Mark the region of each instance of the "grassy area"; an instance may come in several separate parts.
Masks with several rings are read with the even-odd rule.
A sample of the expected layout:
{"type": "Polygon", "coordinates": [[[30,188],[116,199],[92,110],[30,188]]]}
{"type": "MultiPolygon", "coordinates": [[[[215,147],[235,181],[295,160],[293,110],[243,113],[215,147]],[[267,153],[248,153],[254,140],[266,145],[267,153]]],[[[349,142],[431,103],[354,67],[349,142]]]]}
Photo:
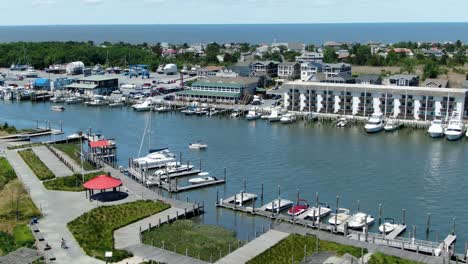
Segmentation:
{"type": "Polygon", "coordinates": [[[134,202],[110,206],[103,206],[92,210],[84,214],[67,224],[68,227],[80,245],[89,256],[104,260],[104,255],[105,251],[113,250],[113,256],[110,262],[117,262],[132,255],[128,251],[114,249],[113,232],[117,229],[167,209],[171,206],[166,204],[157,202],[140,200],[134,202]]]}
{"type": "MultiPolygon", "coordinates": [[[[79,152],[80,154],[81,149],[80,148],[80,143],[63,143],[65,144],[60,144],[52,145],[56,148],[61,151],[74,160],[77,164],[81,164],[80,157],[79,152]]],[[[92,170],[97,169],[92,164],[86,161],[83,161],[83,168],[86,170],[92,170]]]]}
{"type": "Polygon", "coordinates": [[[235,250],[238,246],[240,242],[236,237],[235,232],[216,226],[212,225],[196,224],[195,222],[188,220],[178,220],[170,224],[166,224],[143,233],[143,242],[149,245],[153,245],[157,247],[162,247],[163,240],[166,249],[185,255],[185,250],[188,249],[188,255],[195,258],[200,257],[201,260],[210,261],[210,255],[213,261],[219,260],[221,251],[221,256],[226,256],[229,252],[229,246],[231,247],[231,251],[235,250]]]}
{"type": "Polygon", "coordinates": [[[18,153],[23,159],[34,173],[40,180],[46,180],[55,178],[55,176],[43,162],[37,156],[33,151],[32,149],[26,149],[28,150],[19,151],[18,153]]]}
{"type": "Polygon", "coordinates": [[[15,172],[5,157],[0,157],[0,190],[9,182],[17,177],[15,172]]]}
{"type": "MultiPolygon", "coordinates": [[[[300,263],[304,257],[304,246],[306,246],[307,255],[311,255],[316,252],[317,247],[316,246],[317,238],[314,236],[303,236],[296,234],[292,234],[287,237],[272,247],[268,250],[249,261],[248,264],[266,263],[275,264],[292,263],[291,260],[294,259],[294,263],[300,263]]],[[[328,251],[333,251],[340,256],[346,253],[350,254],[356,257],[361,257],[361,248],[350,246],[337,244],[332,242],[324,241],[320,240],[318,248],[319,252],[328,251]]],[[[364,255],[368,251],[364,249],[364,255]]]]}
{"type": "Polygon", "coordinates": [[[24,144],[13,146],[8,146],[7,149],[12,150],[26,148],[30,148],[38,146],[40,146],[44,145],[44,143],[38,142],[36,143],[30,143],[24,144]]]}
{"type": "Polygon", "coordinates": [[[398,257],[391,256],[385,255],[381,253],[373,253],[368,263],[369,264],[421,264],[423,263],[402,259],[398,257]]]}
{"type": "MultiPolygon", "coordinates": [[[[65,191],[78,192],[83,191],[85,190],[82,185],[82,176],[80,173],[65,177],[61,177],[46,181],[43,182],[43,185],[49,190],[65,191]]],[[[99,175],[106,174],[105,172],[99,171],[101,172],[97,172],[86,174],[84,176],[84,180],[85,182],[99,175]]]]}

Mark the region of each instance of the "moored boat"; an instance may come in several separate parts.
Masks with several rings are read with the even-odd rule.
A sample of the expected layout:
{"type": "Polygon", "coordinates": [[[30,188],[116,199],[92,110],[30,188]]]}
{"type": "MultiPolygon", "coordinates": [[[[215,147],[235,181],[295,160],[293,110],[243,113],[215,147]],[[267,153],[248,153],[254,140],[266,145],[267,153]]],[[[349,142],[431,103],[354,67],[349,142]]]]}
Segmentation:
{"type": "Polygon", "coordinates": [[[341,117],[341,119],[340,117],[336,123],[336,126],[339,127],[345,127],[347,126],[349,122],[348,119],[344,118],[346,117],[341,117]]]}
{"type": "Polygon", "coordinates": [[[398,224],[395,224],[395,223],[394,219],[390,218],[385,218],[384,223],[379,226],[379,230],[380,232],[385,234],[390,233],[398,227],[398,224]]]}
{"type": "Polygon", "coordinates": [[[366,123],[364,127],[367,133],[375,133],[379,132],[383,130],[385,125],[385,121],[382,113],[373,113],[369,118],[366,123]]]}
{"type": "Polygon", "coordinates": [[[259,113],[254,109],[250,110],[249,110],[246,116],[246,119],[249,120],[255,120],[260,118],[261,116],[261,114],[259,113]]]}
{"type": "Polygon", "coordinates": [[[340,208],[339,207],[337,215],[336,213],[331,214],[330,219],[329,217],[328,223],[334,225],[340,225],[350,217],[351,217],[350,212],[351,211],[345,208],[340,208]]]}
{"type": "Polygon", "coordinates": [[[292,123],[296,121],[296,117],[295,115],[290,113],[288,113],[284,114],[280,119],[280,122],[284,124],[288,124],[292,123]]]}
{"type": "Polygon", "coordinates": [[[193,178],[188,180],[189,183],[194,184],[198,184],[215,181],[218,179],[215,177],[211,177],[208,172],[202,172],[197,175],[202,177],[199,177],[193,178]]]}
{"type": "Polygon", "coordinates": [[[313,207],[312,207],[308,210],[307,217],[314,220],[318,218],[322,218],[325,217],[331,213],[331,210],[328,205],[320,203],[319,204],[313,207]]]}
{"type": "Polygon", "coordinates": [[[288,214],[292,216],[297,216],[303,213],[308,210],[309,206],[306,200],[302,199],[299,199],[297,203],[291,207],[288,211],[288,214]]]}
{"type": "Polygon", "coordinates": [[[189,144],[189,148],[192,149],[203,150],[207,148],[209,146],[206,144],[204,144],[200,142],[196,142],[198,143],[191,143],[189,144]]]}
{"type": "Polygon", "coordinates": [[[64,106],[59,105],[55,105],[51,107],[51,110],[54,111],[63,111],[65,110],[64,106]]]}
{"type": "Polygon", "coordinates": [[[435,119],[431,121],[431,124],[427,131],[429,135],[433,138],[439,138],[444,136],[445,123],[441,120],[439,119],[435,119]]]}
{"type": "Polygon", "coordinates": [[[352,216],[348,224],[348,227],[352,229],[356,229],[358,230],[363,228],[367,225],[368,226],[374,223],[375,219],[370,215],[360,212],[358,212],[352,216]]]}
{"type": "Polygon", "coordinates": [[[389,119],[388,119],[384,127],[384,129],[386,132],[390,132],[394,131],[398,129],[402,126],[402,123],[400,122],[396,119],[391,118],[389,119]]]}
{"type": "Polygon", "coordinates": [[[461,118],[458,112],[454,111],[451,117],[444,133],[447,139],[451,141],[459,140],[462,136],[464,127],[462,121],[461,123],[461,118]]]}
{"type": "Polygon", "coordinates": [[[290,207],[293,205],[293,202],[289,200],[285,199],[276,199],[266,205],[265,208],[266,211],[273,211],[277,213],[290,207]]]}

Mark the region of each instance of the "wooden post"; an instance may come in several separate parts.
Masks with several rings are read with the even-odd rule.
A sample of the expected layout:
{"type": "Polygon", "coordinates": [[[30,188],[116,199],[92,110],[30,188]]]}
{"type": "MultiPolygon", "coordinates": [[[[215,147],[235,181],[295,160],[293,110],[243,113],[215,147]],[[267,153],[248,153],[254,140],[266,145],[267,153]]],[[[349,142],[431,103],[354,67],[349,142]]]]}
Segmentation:
{"type": "Polygon", "coordinates": [[[202,162],[200,158],[199,165],[199,170],[202,170],[202,162]]]}
{"type": "Polygon", "coordinates": [[[241,198],[239,204],[241,207],[243,205],[244,191],[242,191],[241,194],[241,198]]]}
{"type": "Polygon", "coordinates": [[[368,215],[366,214],[364,222],[365,224],[364,229],[365,227],[365,240],[367,243],[368,237],[368,226],[367,221],[368,215]]]}
{"type": "Polygon", "coordinates": [[[216,206],[217,206],[219,202],[219,190],[217,187],[216,192],[216,204],[215,202],[216,206]]]}
{"type": "Polygon", "coordinates": [[[244,178],[243,182],[243,186],[244,192],[247,191],[246,186],[246,179],[244,178]]]}
{"type": "Polygon", "coordinates": [[[278,208],[277,210],[279,215],[280,209],[281,205],[280,207],[281,197],[280,199],[281,193],[281,189],[279,184],[278,187],[278,208]]]}
{"type": "Polygon", "coordinates": [[[336,198],[336,206],[335,210],[334,223],[335,224],[334,227],[334,231],[336,232],[338,231],[337,226],[338,228],[337,221],[337,217],[339,205],[340,196],[337,195],[336,198]]]}
{"type": "MultiPolygon", "coordinates": [[[[316,195],[316,207],[318,207],[319,199],[319,194],[317,191],[315,197],[316,195]]],[[[320,215],[320,212],[319,213],[320,215]]]]}
{"type": "Polygon", "coordinates": [[[405,225],[406,221],[406,209],[402,209],[402,224],[405,225]]]}
{"type": "Polygon", "coordinates": [[[264,186],[262,182],[261,187],[261,204],[263,204],[264,190],[264,186]]]}
{"type": "Polygon", "coordinates": [[[431,213],[428,213],[427,215],[426,230],[426,240],[429,240],[430,229],[431,217],[431,213]]]}
{"type": "Polygon", "coordinates": [[[457,218],[453,217],[452,222],[452,235],[455,235],[455,223],[456,219],[457,218]]]}
{"type": "Polygon", "coordinates": [[[416,225],[413,225],[412,238],[415,239],[416,237],[416,225]]]}
{"type": "Polygon", "coordinates": [[[182,152],[180,152],[179,155],[179,163],[182,163],[182,152]]]}
{"type": "Polygon", "coordinates": [[[252,214],[255,214],[255,204],[256,200],[254,197],[252,205],[252,214]]]}
{"type": "Polygon", "coordinates": [[[236,210],[237,204],[236,197],[237,199],[237,194],[235,194],[234,197],[234,210],[236,210]]]}
{"type": "Polygon", "coordinates": [[[357,212],[361,211],[360,210],[360,200],[357,200],[357,212]]]}
{"type": "Polygon", "coordinates": [[[227,172],[225,167],[224,169],[224,180],[226,181],[227,176],[227,172]]]}
{"type": "Polygon", "coordinates": [[[378,225],[380,226],[382,223],[382,204],[379,204],[378,207],[378,225]]]}
{"type": "Polygon", "coordinates": [[[187,218],[187,208],[184,208],[184,214],[186,220],[187,218]]]}

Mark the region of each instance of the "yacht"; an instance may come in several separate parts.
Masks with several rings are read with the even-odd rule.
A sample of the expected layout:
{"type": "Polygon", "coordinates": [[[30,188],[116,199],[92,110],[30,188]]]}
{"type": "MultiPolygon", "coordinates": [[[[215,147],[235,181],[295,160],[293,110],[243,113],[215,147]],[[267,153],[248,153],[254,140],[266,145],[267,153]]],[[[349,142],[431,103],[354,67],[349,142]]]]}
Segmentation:
{"type": "Polygon", "coordinates": [[[390,118],[392,119],[388,119],[384,127],[384,129],[386,132],[390,132],[394,131],[398,129],[402,126],[402,122],[401,124],[397,119],[390,118]]]}
{"type": "Polygon", "coordinates": [[[345,208],[339,208],[337,214],[333,213],[330,217],[328,221],[329,224],[336,225],[334,224],[339,225],[341,224],[349,218],[351,217],[350,212],[351,211],[345,208]]]}
{"type": "Polygon", "coordinates": [[[94,99],[85,103],[85,105],[90,106],[103,106],[107,104],[104,100],[97,98],[94,99]]]}
{"type": "Polygon", "coordinates": [[[384,223],[379,226],[379,230],[380,232],[385,234],[390,233],[398,227],[398,224],[395,224],[394,219],[390,218],[385,218],[384,223]]]}
{"type": "Polygon", "coordinates": [[[367,122],[364,127],[367,133],[374,133],[382,131],[384,129],[385,123],[384,118],[382,113],[373,113],[369,118],[367,122]]]}
{"type": "Polygon", "coordinates": [[[306,200],[302,199],[298,199],[300,200],[293,206],[288,210],[288,214],[292,216],[297,216],[307,211],[309,207],[309,206],[306,200]]]}
{"type": "Polygon", "coordinates": [[[198,143],[190,143],[189,146],[190,149],[204,150],[205,149],[208,147],[207,144],[204,144],[200,142],[196,142],[198,143]]]}
{"type": "Polygon", "coordinates": [[[282,117],[281,110],[279,109],[272,109],[272,110],[269,116],[268,115],[268,120],[271,122],[275,122],[280,121],[281,117],[282,117]]]}
{"type": "Polygon", "coordinates": [[[193,165],[181,164],[180,164],[177,162],[169,162],[171,163],[167,163],[166,167],[159,169],[153,172],[152,176],[157,177],[165,178],[166,175],[170,175],[179,173],[192,170],[194,167],[193,165]]]}
{"type": "Polygon", "coordinates": [[[280,118],[280,122],[284,124],[287,124],[292,123],[296,121],[296,116],[294,114],[288,113],[286,114],[285,114],[280,118]]]}
{"type": "Polygon", "coordinates": [[[323,204],[319,204],[315,206],[310,208],[308,212],[307,217],[308,217],[314,220],[318,218],[320,219],[324,217],[325,217],[331,213],[331,210],[328,205],[323,204]]]}
{"type": "Polygon", "coordinates": [[[343,118],[339,118],[336,124],[337,127],[346,127],[349,122],[346,118],[342,117],[343,118]]]}
{"type": "Polygon", "coordinates": [[[266,205],[265,208],[266,211],[273,211],[277,213],[290,207],[293,205],[293,202],[289,200],[285,199],[276,199],[266,205]]]}
{"type": "Polygon", "coordinates": [[[439,119],[435,119],[431,121],[431,124],[427,132],[428,132],[431,137],[434,138],[439,138],[444,136],[445,123],[441,120],[439,119]]]}
{"type": "Polygon", "coordinates": [[[261,114],[259,113],[254,109],[250,110],[249,110],[246,116],[246,119],[249,120],[255,120],[260,118],[261,116],[261,114]]]}
{"type": "Polygon", "coordinates": [[[218,179],[215,177],[211,177],[208,172],[202,172],[197,175],[202,177],[193,178],[188,180],[190,184],[198,184],[215,181],[218,179]]]}
{"type": "Polygon", "coordinates": [[[236,204],[241,206],[245,203],[249,201],[257,199],[258,196],[256,194],[243,192],[236,195],[235,196],[235,202],[236,204]]]}
{"type": "Polygon", "coordinates": [[[452,141],[460,139],[463,134],[463,131],[464,127],[459,114],[458,112],[454,111],[452,114],[452,116],[449,121],[445,131],[444,133],[448,140],[452,141]]]}
{"type": "Polygon", "coordinates": [[[133,164],[139,168],[146,168],[150,169],[157,168],[161,168],[165,167],[169,164],[173,164],[176,160],[176,156],[172,153],[166,148],[162,149],[152,150],[151,153],[144,157],[134,159],[133,164]]]}
{"type": "Polygon", "coordinates": [[[113,102],[111,102],[107,105],[110,107],[121,107],[125,105],[123,102],[115,101],[113,102]]]}
{"type": "Polygon", "coordinates": [[[348,227],[351,229],[361,229],[365,226],[367,225],[368,226],[374,223],[375,219],[370,215],[360,212],[358,212],[352,216],[348,224],[348,227]]]}
{"type": "Polygon", "coordinates": [[[132,106],[132,108],[136,111],[142,112],[143,111],[147,111],[151,110],[152,106],[152,104],[150,100],[146,100],[142,103],[139,103],[132,106]]]}
{"type": "Polygon", "coordinates": [[[22,73],[22,76],[26,78],[37,78],[38,76],[38,74],[36,70],[32,67],[28,67],[26,71],[22,73]]]}
{"type": "Polygon", "coordinates": [[[59,105],[55,105],[51,107],[51,110],[56,111],[64,111],[65,109],[63,106],[59,105]]]}

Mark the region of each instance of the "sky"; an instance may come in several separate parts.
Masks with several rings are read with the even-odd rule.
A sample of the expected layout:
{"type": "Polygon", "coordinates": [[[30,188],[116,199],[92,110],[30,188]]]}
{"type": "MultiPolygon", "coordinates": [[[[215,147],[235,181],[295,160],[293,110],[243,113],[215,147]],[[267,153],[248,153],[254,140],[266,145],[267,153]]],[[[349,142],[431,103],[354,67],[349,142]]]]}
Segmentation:
{"type": "Polygon", "coordinates": [[[96,24],[245,24],[268,23],[350,23],[373,22],[468,22],[468,16],[466,12],[468,8],[468,0],[316,0],[12,0],[1,0],[9,3],[1,5],[0,25],[73,25],[96,24]]]}

